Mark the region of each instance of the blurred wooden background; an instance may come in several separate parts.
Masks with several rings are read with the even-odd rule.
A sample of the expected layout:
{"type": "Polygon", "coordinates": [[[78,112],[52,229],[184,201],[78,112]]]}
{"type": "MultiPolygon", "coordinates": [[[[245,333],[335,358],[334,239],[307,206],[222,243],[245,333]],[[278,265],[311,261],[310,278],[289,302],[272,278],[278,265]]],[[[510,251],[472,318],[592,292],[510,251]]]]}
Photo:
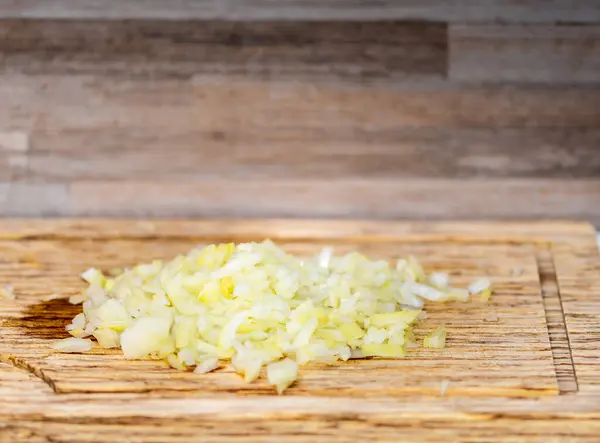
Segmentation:
{"type": "Polygon", "coordinates": [[[577,218],[600,224],[600,2],[596,0],[404,0],[176,0],[0,0],[0,214],[4,216],[263,216],[419,218],[577,218]]]}

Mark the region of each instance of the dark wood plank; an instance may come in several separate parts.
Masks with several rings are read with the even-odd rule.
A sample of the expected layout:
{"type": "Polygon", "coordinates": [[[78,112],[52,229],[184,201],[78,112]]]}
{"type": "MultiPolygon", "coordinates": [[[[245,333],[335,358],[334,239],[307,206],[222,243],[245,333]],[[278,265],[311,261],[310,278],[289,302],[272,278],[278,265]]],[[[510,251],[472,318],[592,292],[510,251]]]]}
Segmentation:
{"type": "Polygon", "coordinates": [[[403,128],[383,130],[370,130],[359,127],[338,127],[314,129],[300,127],[278,128],[259,127],[242,130],[233,126],[225,130],[197,131],[190,125],[187,131],[118,128],[114,127],[85,130],[70,130],[35,132],[32,136],[32,151],[29,157],[29,177],[34,180],[143,180],[150,176],[163,180],[222,178],[248,179],[267,178],[403,178],[444,177],[448,178],[493,177],[527,177],[568,178],[600,177],[600,129],[517,129],[403,128]]]}
{"type": "Polygon", "coordinates": [[[191,81],[114,78],[98,76],[44,76],[2,75],[0,81],[0,128],[29,132],[36,130],[62,131],[68,129],[88,129],[103,130],[115,127],[144,130],[186,132],[191,130],[228,132],[232,128],[244,132],[257,129],[270,130],[292,128],[325,130],[355,128],[372,131],[380,131],[407,127],[572,127],[586,128],[600,126],[600,90],[596,88],[526,88],[475,86],[462,87],[449,83],[428,84],[364,85],[310,82],[268,81],[249,81],[228,77],[194,77],[191,81]]]}
{"type": "Polygon", "coordinates": [[[54,73],[139,76],[188,78],[194,75],[242,75],[248,78],[267,79],[271,78],[300,80],[315,79],[329,79],[340,81],[400,80],[410,76],[442,78],[447,71],[447,30],[445,24],[421,22],[283,22],[163,21],[33,20],[0,20],[0,71],[33,74],[47,74],[54,73]]]}
{"type": "Polygon", "coordinates": [[[449,32],[449,43],[450,47],[449,70],[451,79],[463,81],[520,82],[563,83],[569,84],[582,83],[600,83],[600,26],[545,26],[451,25],[449,32]]]}
{"type": "Polygon", "coordinates": [[[166,182],[149,179],[143,182],[76,182],[70,185],[70,208],[65,211],[65,215],[75,215],[183,217],[201,216],[246,217],[270,216],[281,217],[301,217],[443,219],[485,219],[562,218],[587,220],[600,225],[600,180],[434,180],[430,179],[394,180],[219,180],[166,182]]]}
{"type": "Polygon", "coordinates": [[[79,18],[132,19],[163,18],[172,20],[193,18],[200,19],[269,20],[363,20],[420,19],[465,22],[512,22],[553,23],[558,21],[587,23],[600,21],[600,8],[596,0],[490,0],[483,2],[475,0],[328,0],[172,0],[168,2],[156,0],[1,0],[0,5],[0,17],[47,18],[73,19],[79,18]]]}

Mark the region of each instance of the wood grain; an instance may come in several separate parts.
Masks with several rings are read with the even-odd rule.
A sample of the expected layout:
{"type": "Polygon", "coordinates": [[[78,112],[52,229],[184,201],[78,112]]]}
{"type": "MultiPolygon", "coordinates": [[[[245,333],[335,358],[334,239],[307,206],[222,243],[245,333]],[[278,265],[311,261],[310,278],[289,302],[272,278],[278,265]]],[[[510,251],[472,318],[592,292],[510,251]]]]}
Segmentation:
{"type": "MultiPolygon", "coordinates": [[[[435,327],[445,324],[449,332],[448,347],[445,351],[416,350],[410,359],[392,361],[368,360],[333,366],[319,365],[306,368],[292,395],[342,396],[363,397],[376,396],[439,395],[441,380],[452,380],[453,395],[534,397],[557,394],[556,374],[551,352],[535,258],[529,246],[432,244],[422,245],[355,244],[335,245],[339,253],[359,250],[371,256],[391,260],[413,254],[423,259],[423,263],[431,270],[447,270],[457,285],[466,286],[484,273],[492,278],[497,289],[494,305],[460,304],[429,309],[429,318],[416,331],[419,338],[435,327]],[[516,266],[524,272],[518,279],[511,275],[516,266]],[[494,321],[485,321],[489,313],[496,315],[494,321]],[[508,340],[505,329],[509,324],[512,331],[508,340]]],[[[92,266],[107,269],[130,266],[141,261],[157,258],[167,259],[190,248],[189,242],[168,240],[130,241],[115,240],[99,244],[86,241],[50,242],[38,241],[0,244],[0,248],[6,260],[21,265],[8,271],[21,302],[35,301],[17,318],[10,314],[4,324],[2,356],[16,363],[43,376],[57,393],[176,391],[193,392],[195,396],[254,395],[272,394],[272,390],[263,382],[244,385],[229,367],[210,377],[200,377],[190,372],[173,372],[162,362],[124,360],[119,352],[97,349],[91,354],[74,356],[49,352],[48,343],[67,336],[63,326],[80,310],[61,300],[39,303],[40,299],[49,289],[62,295],[76,292],[83,287],[78,274],[92,266]]],[[[295,254],[310,255],[317,253],[321,246],[308,243],[281,243],[285,249],[295,254]]]]}
{"type": "Polygon", "coordinates": [[[0,182],[0,208],[3,214],[14,216],[83,216],[138,217],[142,216],[163,217],[297,217],[374,218],[435,219],[460,218],[473,220],[484,219],[494,216],[506,220],[526,217],[563,218],[577,218],[599,223],[600,217],[599,209],[600,184],[599,180],[476,180],[422,179],[398,180],[356,179],[338,180],[316,179],[311,180],[275,179],[237,180],[233,178],[195,181],[77,181],[69,184],[37,182],[0,182]]]}
{"type": "Polygon", "coordinates": [[[600,367],[596,352],[593,347],[600,339],[600,331],[596,329],[587,330],[588,325],[597,325],[598,320],[594,312],[600,305],[600,297],[598,297],[598,289],[600,285],[600,259],[597,253],[598,249],[593,244],[589,244],[587,248],[580,247],[576,248],[567,244],[558,244],[553,246],[557,275],[569,338],[570,345],[573,361],[577,368],[577,376],[579,387],[582,392],[599,391],[600,375],[598,371],[600,367]],[[564,274],[564,269],[569,269],[569,275],[564,274]],[[589,278],[582,279],[584,275],[589,275],[589,278]]]}
{"type": "Polygon", "coordinates": [[[264,237],[267,232],[273,241],[328,243],[341,244],[345,241],[364,243],[394,242],[399,243],[457,242],[461,243],[528,244],[547,247],[553,243],[561,244],[567,241],[575,247],[586,246],[596,236],[596,231],[590,223],[580,222],[546,221],[542,223],[534,221],[487,221],[475,222],[437,221],[401,222],[397,221],[304,219],[217,219],[213,218],[195,219],[154,219],[60,218],[51,220],[7,218],[1,220],[0,239],[17,241],[40,240],[140,240],[157,238],[198,242],[222,242],[228,239],[242,242],[264,237]]]}
{"type": "Polygon", "coordinates": [[[380,130],[335,127],[327,129],[277,128],[269,130],[254,127],[243,130],[232,127],[225,131],[184,131],[125,129],[119,128],[52,131],[35,131],[31,137],[32,149],[28,156],[29,177],[54,181],[103,180],[141,180],[154,175],[171,180],[192,180],[212,178],[262,179],[270,178],[329,179],[361,177],[367,179],[513,177],[556,178],[590,178],[600,176],[600,157],[596,151],[600,140],[600,129],[512,129],[490,130],[486,129],[404,128],[380,130]]]}
{"type": "Polygon", "coordinates": [[[3,0],[0,4],[0,17],[19,18],[58,18],[62,19],[85,18],[127,19],[156,18],[176,20],[194,18],[198,19],[275,20],[351,20],[423,19],[465,22],[528,22],[539,23],[572,22],[581,23],[600,22],[600,11],[595,0],[574,0],[567,3],[560,0],[518,0],[514,1],[490,0],[483,4],[476,0],[429,0],[425,1],[413,0],[408,1],[384,0],[374,2],[370,0],[359,0],[351,2],[336,0],[307,1],[303,0],[280,0],[276,2],[265,0],[171,0],[168,5],[159,0],[100,0],[82,2],[75,0],[3,0]]]}
{"type": "MultiPolygon", "coordinates": [[[[600,282],[595,277],[600,261],[593,228],[587,224],[555,223],[424,223],[257,220],[253,221],[190,220],[186,221],[6,220],[0,223],[2,262],[0,269],[2,279],[11,278],[19,288],[17,300],[0,305],[2,320],[9,318],[22,324],[8,326],[0,339],[1,348],[17,329],[26,330],[37,324],[55,325],[45,337],[29,335],[26,355],[19,361],[35,360],[36,349],[60,330],[60,321],[48,322],[48,317],[64,311],[68,306],[58,304],[41,309],[40,300],[48,291],[49,277],[66,292],[82,287],[75,274],[91,262],[107,265],[154,256],[168,255],[202,239],[274,237],[296,252],[313,250],[319,242],[335,242],[342,250],[360,248],[372,254],[419,253],[431,269],[454,268],[457,280],[487,271],[502,289],[490,307],[499,317],[498,324],[483,322],[484,316],[471,318],[484,330],[495,331],[500,342],[512,339],[510,334],[500,332],[501,328],[510,328],[516,341],[520,328],[510,327],[525,317],[505,316],[505,310],[527,310],[536,320],[523,330],[534,331],[548,319],[548,337],[554,355],[547,354],[543,361],[562,362],[557,384],[565,388],[565,359],[571,351],[580,391],[561,390],[562,395],[531,398],[474,396],[474,390],[460,393],[460,371],[445,396],[408,394],[394,399],[395,393],[360,398],[356,388],[351,396],[302,392],[301,383],[295,388],[297,395],[267,396],[258,391],[242,395],[227,393],[212,397],[201,393],[164,391],[117,393],[86,392],[77,388],[85,378],[84,372],[76,373],[71,385],[65,376],[62,386],[76,391],[53,394],[49,386],[38,378],[0,363],[0,396],[0,441],[63,441],[100,442],[116,438],[134,442],[159,441],[229,441],[233,438],[248,442],[289,440],[303,443],[322,438],[345,442],[368,438],[378,441],[409,439],[427,442],[446,440],[470,442],[538,441],[551,442],[595,442],[600,431],[599,366],[593,357],[600,321],[600,282]],[[562,304],[566,321],[561,323],[557,303],[562,304]],[[531,306],[528,294],[537,293],[537,301],[531,306]],[[513,266],[523,266],[520,275],[513,272],[513,266]],[[82,260],[64,260],[74,254],[82,260]]],[[[73,364],[95,373],[90,361],[106,358],[118,367],[118,358],[93,354],[86,358],[67,356],[51,376],[61,379],[61,372],[73,364]]],[[[52,355],[43,362],[48,368],[60,362],[52,355]]],[[[524,352],[539,352],[543,349],[526,344],[524,352]]],[[[512,376],[488,370],[488,376],[512,376]]],[[[457,334],[464,325],[460,322],[452,326],[457,334]]],[[[432,312],[428,322],[443,314],[432,312]]],[[[460,351],[456,342],[451,345],[452,352],[460,351]]],[[[540,364],[528,359],[525,365],[540,364]]]]}
{"type": "Polygon", "coordinates": [[[216,217],[270,216],[277,217],[393,218],[478,219],[493,217],[515,220],[522,217],[567,218],[572,217],[599,222],[598,203],[600,196],[600,182],[596,180],[417,180],[249,180],[226,179],[188,182],[75,182],[69,188],[72,215],[99,216],[122,216],[185,217],[189,216],[216,217]]]}
{"type": "Polygon", "coordinates": [[[0,132],[0,180],[4,181],[8,181],[21,178],[27,175],[28,165],[29,159],[27,153],[30,146],[28,134],[23,132],[0,132]]]}
{"type": "Polygon", "coordinates": [[[449,77],[460,81],[561,83],[565,84],[600,83],[600,26],[534,26],[512,25],[507,26],[491,25],[452,25],[449,29],[449,77]]]}
{"type": "Polygon", "coordinates": [[[126,0],[109,9],[106,2],[66,3],[29,1],[0,5],[0,63],[0,179],[0,215],[243,216],[461,218],[585,218],[599,224],[598,201],[600,91],[597,87],[597,25],[592,25],[599,7],[588,0],[569,2],[526,0],[510,2],[377,2],[260,2],[181,2],[170,4],[168,14],[159,2],[126,0]]]}
{"type": "Polygon", "coordinates": [[[369,22],[350,22],[330,21],[313,23],[304,21],[284,22],[171,21],[31,20],[0,20],[0,71],[33,74],[85,74],[188,78],[194,75],[241,76],[260,79],[325,80],[364,82],[369,81],[395,81],[417,76],[421,78],[442,78],[446,72],[447,50],[447,25],[442,23],[389,21],[369,22]]]}
{"type": "Polygon", "coordinates": [[[6,214],[15,213],[25,216],[52,216],[63,215],[70,210],[70,205],[67,185],[57,183],[34,183],[15,181],[13,182],[0,182],[0,213],[6,214]]]}
{"type": "Polygon", "coordinates": [[[600,91],[596,88],[526,88],[471,86],[462,87],[449,83],[399,84],[392,88],[388,86],[320,83],[266,82],[198,77],[190,81],[138,79],[48,75],[44,76],[2,75],[0,79],[0,120],[7,130],[23,130],[108,129],[117,126],[132,130],[150,128],[172,131],[227,131],[234,127],[242,131],[248,128],[261,128],[267,130],[292,127],[306,129],[362,128],[374,131],[410,126],[429,127],[589,127],[600,125],[600,91]]]}

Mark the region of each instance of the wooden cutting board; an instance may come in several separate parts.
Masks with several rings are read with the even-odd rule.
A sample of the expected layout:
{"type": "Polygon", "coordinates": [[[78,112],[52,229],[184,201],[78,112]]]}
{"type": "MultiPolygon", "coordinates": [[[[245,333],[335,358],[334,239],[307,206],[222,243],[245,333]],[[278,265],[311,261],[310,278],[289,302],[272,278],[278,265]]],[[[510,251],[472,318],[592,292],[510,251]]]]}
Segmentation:
{"type": "Polygon", "coordinates": [[[512,441],[600,441],[600,261],[593,228],[589,224],[561,222],[499,223],[419,223],[348,221],[237,220],[167,221],[60,220],[39,221],[7,220],[0,222],[0,284],[14,286],[15,300],[0,300],[0,442],[105,442],[115,440],[129,442],[232,441],[359,441],[512,441]],[[465,285],[480,276],[490,276],[496,290],[489,306],[474,302],[431,307],[417,331],[418,336],[443,323],[449,331],[446,350],[412,350],[406,358],[397,360],[373,359],[301,368],[301,379],[281,397],[262,381],[245,385],[229,366],[207,375],[176,371],[157,361],[125,361],[118,351],[95,349],[85,354],[57,354],[50,349],[50,342],[67,336],[63,328],[80,309],[64,299],[85,287],[78,274],[92,266],[107,270],[157,258],[168,258],[207,242],[261,240],[269,237],[293,253],[312,253],[329,244],[339,252],[359,250],[374,258],[394,259],[411,253],[417,256],[428,270],[446,270],[456,284],[465,285]]]}

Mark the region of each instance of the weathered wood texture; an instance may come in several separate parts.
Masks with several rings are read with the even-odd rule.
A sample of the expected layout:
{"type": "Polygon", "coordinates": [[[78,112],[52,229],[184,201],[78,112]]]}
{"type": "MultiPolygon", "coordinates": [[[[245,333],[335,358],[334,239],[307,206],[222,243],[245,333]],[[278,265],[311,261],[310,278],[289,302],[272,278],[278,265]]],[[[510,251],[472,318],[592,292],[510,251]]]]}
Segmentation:
{"type": "MultiPolygon", "coordinates": [[[[507,175],[520,175],[522,170],[541,170],[541,175],[597,176],[598,160],[595,150],[600,122],[600,89],[529,88],[521,89],[486,86],[455,86],[444,82],[413,86],[356,86],[340,84],[269,82],[196,78],[191,80],[109,79],[93,76],[40,76],[6,75],[0,85],[0,120],[5,122],[5,131],[31,134],[31,156],[39,159],[39,164],[69,174],[69,163],[79,159],[90,167],[102,169],[102,163],[87,160],[89,156],[110,160],[110,154],[135,156],[142,147],[150,154],[148,159],[140,158],[141,164],[152,162],[154,156],[174,150],[173,160],[203,168],[218,167],[219,162],[236,165],[236,155],[249,157],[249,163],[277,161],[276,153],[285,161],[314,169],[331,153],[333,160],[321,167],[327,171],[348,161],[363,169],[363,161],[352,162],[351,152],[359,152],[371,162],[386,164],[406,164],[408,169],[417,161],[433,163],[433,175],[443,169],[435,153],[444,158],[443,163],[456,162],[456,168],[482,165],[481,172],[500,174],[506,164],[507,175]],[[304,145],[307,159],[293,159],[304,145]],[[423,149],[432,153],[421,158],[412,152],[423,149]],[[225,148],[232,152],[219,161],[225,148]],[[517,157],[512,166],[510,157],[517,157]]],[[[427,173],[427,166],[421,166],[415,174],[427,173]]],[[[171,166],[161,159],[162,170],[171,166]]]]}
{"type": "MultiPolygon", "coordinates": [[[[446,325],[449,332],[448,347],[445,351],[415,350],[411,359],[389,361],[367,360],[331,367],[315,365],[303,371],[302,381],[291,394],[302,395],[367,397],[382,396],[392,397],[418,394],[439,395],[441,380],[452,380],[455,395],[534,396],[557,395],[558,389],[547,329],[536,263],[530,246],[474,245],[438,243],[423,245],[350,244],[338,245],[339,252],[360,250],[372,256],[393,259],[413,254],[423,258],[423,263],[431,270],[448,270],[457,285],[466,286],[484,272],[492,276],[497,290],[493,307],[471,304],[462,304],[443,308],[432,306],[429,310],[430,318],[417,329],[417,337],[440,325],[446,325]],[[517,278],[512,276],[514,266],[523,273],[517,278]],[[506,336],[508,326],[513,333],[506,336]]],[[[145,241],[115,240],[92,244],[85,240],[63,242],[35,240],[0,244],[7,261],[16,262],[35,258],[36,264],[27,262],[21,271],[11,268],[13,285],[23,302],[30,298],[38,303],[28,307],[21,318],[9,319],[4,324],[3,339],[17,365],[23,365],[40,374],[60,393],[175,391],[193,392],[195,396],[223,395],[230,391],[239,394],[273,394],[265,382],[243,385],[230,367],[210,377],[200,377],[190,372],[173,372],[162,362],[125,360],[117,352],[100,350],[84,355],[48,354],[49,340],[67,337],[63,324],[81,310],[62,299],[39,303],[50,286],[63,296],[81,289],[79,274],[88,267],[95,266],[104,269],[128,266],[141,260],[171,257],[190,248],[190,241],[157,240],[145,241]]],[[[281,243],[288,251],[298,254],[318,253],[319,245],[308,243],[281,243]]]]}
{"type": "Polygon", "coordinates": [[[160,184],[153,182],[74,182],[69,189],[72,213],[83,215],[120,215],[169,217],[169,215],[185,216],[196,211],[198,216],[241,216],[250,213],[260,216],[274,216],[278,214],[290,217],[324,217],[349,218],[353,214],[365,218],[428,218],[443,219],[452,218],[483,219],[495,216],[506,219],[523,218],[523,213],[529,216],[569,218],[575,212],[583,219],[597,219],[600,190],[600,181],[544,181],[410,180],[363,180],[241,181],[232,179],[189,183],[174,183],[160,184]]]}
{"type": "Polygon", "coordinates": [[[572,0],[567,2],[560,0],[490,0],[483,2],[476,0],[358,0],[349,2],[344,0],[189,0],[171,0],[168,4],[160,0],[89,0],[85,1],[71,0],[0,0],[0,17],[49,18],[74,19],[81,18],[130,19],[181,19],[276,20],[362,20],[417,19],[468,22],[521,22],[541,23],[570,22],[581,23],[600,22],[600,8],[595,0],[572,0]]]}
{"type": "Polygon", "coordinates": [[[382,442],[411,438],[420,441],[550,441],[595,442],[600,434],[600,365],[596,357],[600,332],[600,260],[592,226],[572,223],[420,223],[258,220],[132,221],[59,220],[55,221],[9,220],[0,223],[1,280],[14,284],[17,300],[0,304],[0,360],[0,437],[0,441],[66,441],[99,442],[117,438],[129,441],[231,441],[312,441],[321,437],[346,442],[367,438],[382,442]],[[432,307],[421,331],[445,322],[450,330],[447,350],[440,351],[415,351],[405,360],[370,360],[304,369],[301,380],[283,396],[277,397],[261,382],[245,386],[228,368],[203,376],[177,372],[160,364],[145,361],[125,362],[117,353],[97,350],[85,355],[58,355],[47,348],[51,341],[65,334],[63,327],[79,308],[59,300],[43,301],[52,292],[63,298],[84,287],[76,275],[87,266],[113,267],[175,254],[201,242],[260,239],[271,236],[291,251],[305,254],[329,243],[339,250],[361,250],[374,257],[391,258],[415,252],[430,269],[448,269],[459,284],[479,275],[489,275],[497,289],[490,305],[464,304],[447,307],[447,312],[432,307]],[[452,380],[445,397],[440,395],[441,381],[452,380]]]}
{"type": "Polygon", "coordinates": [[[401,80],[406,77],[441,78],[446,74],[447,26],[443,23],[389,21],[367,22],[310,22],[304,21],[282,22],[172,21],[103,21],[95,20],[66,22],[62,20],[0,20],[1,69],[31,74],[68,73],[116,74],[121,73],[140,76],[188,78],[193,75],[245,76],[265,80],[275,77],[280,80],[329,79],[350,81],[401,80]]]}
{"type": "Polygon", "coordinates": [[[600,124],[600,88],[530,88],[518,89],[500,86],[457,86],[445,82],[413,86],[401,84],[397,87],[369,85],[268,82],[198,77],[190,80],[115,79],[96,76],[38,76],[6,75],[0,85],[0,98],[3,104],[0,117],[12,129],[56,131],[70,129],[110,129],[117,128],[161,130],[166,133],[197,131],[221,131],[226,133],[251,129],[269,131],[317,129],[339,131],[363,130],[373,132],[408,127],[460,128],[468,127],[509,128],[594,128],[600,124]]]}
{"type": "Polygon", "coordinates": [[[600,83],[600,26],[500,26],[452,25],[449,30],[449,73],[451,78],[463,81],[568,83],[600,83]]]}
{"type": "Polygon", "coordinates": [[[348,218],[357,217],[379,219],[394,218],[442,220],[452,218],[479,220],[494,217],[507,220],[537,217],[566,219],[575,215],[584,220],[599,220],[600,180],[378,180],[273,180],[238,180],[234,178],[198,181],[75,181],[68,185],[53,183],[0,183],[0,208],[5,215],[18,216],[72,216],[189,217],[239,217],[251,215],[255,217],[283,216],[287,217],[348,218]]]}
{"type": "MultiPolygon", "coordinates": [[[[248,16],[237,21],[203,20],[188,10],[185,19],[167,20],[170,16],[136,20],[116,19],[127,11],[135,16],[141,3],[128,1],[106,9],[114,20],[96,14],[105,3],[69,4],[73,17],[85,11],[86,19],[58,20],[67,3],[12,2],[0,30],[0,215],[39,215],[272,216],[524,218],[579,218],[600,224],[598,193],[600,170],[600,80],[597,25],[555,24],[526,23],[534,10],[542,22],[561,11],[561,22],[576,12],[594,21],[595,2],[514,2],[461,3],[459,9],[433,1],[412,7],[394,2],[378,2],[378,8],[389,13],[380,19],[343,20],[345,10],[374,10],[365,3],[329,2],[301,6],[293,2],[245,2],[245,12],[273,8],[271,17],[248,16]],[[391,9],[418,12],[419,8],[462,14],[463,20],[433,14],[417,20],[394,19],[391,9]],[[276,15],[301,9],[339,14],[314,21],[300,13],[293,21],[276,15]],[[16,10],[40,12],[39,18],[19,19],[16,10]],[[491,14],[484,22],[472,23],[475,14],[491,14]],[[523,24],[506,17],[520,12],[523,24]],[[503,197],[488,204],[490,191],[503,197]],[[509,24],[493,23],[503,17],[509,24]]],[[[211,8],[210,2],[184,2],[168,6],[176,14],[188,7],[211,8]]],[[[144,9],[149,15],[165,10],[158,2],[147,2],[144,9]]],[[[218,2],[215,7],[236,9],[233,3],[218,2]]]]}

